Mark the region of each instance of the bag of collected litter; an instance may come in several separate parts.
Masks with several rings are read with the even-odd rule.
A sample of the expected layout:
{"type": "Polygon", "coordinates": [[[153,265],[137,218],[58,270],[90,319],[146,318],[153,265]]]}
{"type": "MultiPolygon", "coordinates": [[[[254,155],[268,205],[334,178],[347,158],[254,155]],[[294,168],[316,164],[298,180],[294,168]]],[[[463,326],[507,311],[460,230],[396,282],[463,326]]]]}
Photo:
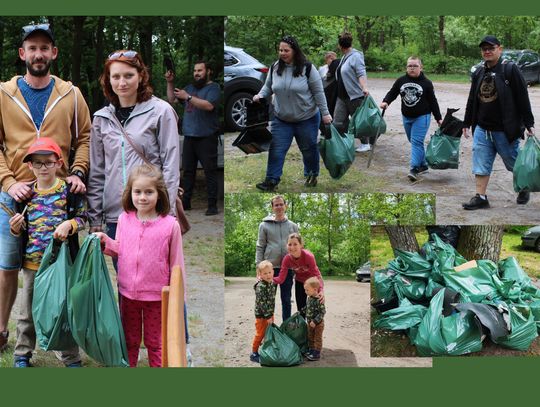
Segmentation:
{"type": "Polygon", "coordinates": [[[463,125],[463,121],[452,115],[460,109],[447,108],[447,111],[443,120],[440,127],[442,133],[455,138],[460,138],[462,134],[463,125]]]}
{"type": "Polygon", "coordinates": [[[513,183],[514,189],[517,193],[522,190],[526,190],[532,192],[540,192],[540,142],[536,136],[528,136],[528,137],[523,147],[519,152],[514,165],[513,172],[513,183]]]}
{"type": "Polygon", "coordinates": [[[392,260],[388,264],[388,268],[401,274],[410,277],[414,277],[427,279],[430,276],[432,267],[431,263],[424,258],[417,252],[411,252],[398,249],[395,249],[396,258],[392,260]]]}
{"type": "Polygon", "coordinates": [[[482,346],[482,336],[481,327],[475,319],[473,314],[466,312],[455,313],[447,317],[443,317],[442,313],[445,293],[446,289],[442,289],[432,298],[429,308],[415,332],[414,338],[411,336],[419,354],[423,356],[452,355],[460,355],[475,352],[481,350],[482,346]]]}
{"type": "Polygon", "coordinates": [[[420,305],[413,305],[408,299],[403,299],[398,308],[395,308],[382,313],[374,323],[374,327],[377,328],[393,330],[402,330],[410,328],[419,324],[427,311],[427,307],[420,305]]]}
{"type": "Polygon", "coordinates": [[[44,350],[65,350],[75,347],[76,343],[72,336],[68,318],[67,305],[68,282],[72,271],[72,264],[67,241],[63,243],[57,240],[52,240],[44,252],[41,264],[36,274],[34,282],[34,291],[32,305],[32,313],[36,335],[40,347],[44,350]]]}
{"type": "MultiPolygon", "coordinates": [[[[469,267],[459,271],[444,269],[442,273],[444,280],[444,285],[460,293],[465,301],[462,302],[480,302],[486,299],[496,298],[498,294],[497,286],[495,284],[492,276],[497,274],[497,267],[491,260],[478,260],[469,267]]],[[[461,265],[465,267],[468,263],[461,265]]]]}
{"type": "Polygon", "coordinates": [[[334,179],[339,179],[344,175],[352,164],[355,158],[354,135],[348,133],[341,135],[337,129],[332,125],[330,125],[331,134],[331,138],[322,138],[319,143],[319,149],[320,155],[330,175],[334,179]]]}
{"type": "Polygon", "coordinates": [[[369,139],[371,144],[373,144],[372,140],[374,140],[378,134],[386,133],[386,124],[383,118],[380,110],[373,98],[369,95],[364,101],[361,106],[359,106],[351,118],[348,129],[348,134],[353,134],[355,138],[362,138],[369,139]]]}
{"type": "Polygon", "coordinates": [[[425,158],[430,168],[443,170],[446,169],[457,169],[459,165],[460,138],[452,137],[442,133],[440,129],[437,129],[431,137],[426,150],[425,158]]]}
{"type": "Polygon", "coordinates": [[[307,332],[308,330],[307,323],[300,313],[296,312],[290,317],[281,323],[280,330],[284,333],[296,343],[302,352],[306,352],[308,349],[308,341],[307,332]]]}
{"type": "Polygon", "coordinates": [[[259,349],[260,361],[261,365],[273,367],[285,367],[297,365],[302,363],[302,355],[297,344],[284,333],[275,324],[271,324],[266,330],[263,342],[259,349]]]}
{"type": "Polygon", "coordinates": [[[74,263],[68,307],[68,313],[73,336],[77,343],[90,357],[107,366],[123,367],[128,366],[128,359],[123,330],[107,266],[101,250],[99,237],[90,234],[84,241],[74,263]]]}
{"type": "Polygon", "coordinates": [[[451,270],[456,266],[466,263],[466,259],[461,256],[454,248],[453,246],[443,241],[437,234],[433,233],[430,237],[431,240],[425,243],[423,247],[426,259],[432,262],[432,269],[430,278],[439,283],[443,283],[442,270],[451,270]]]}
{"type": "Polygon", "coordinates": [[[510,348],[524,351],[528,350],[533,340],[538,336],[536,322],[535,324],[534,316],[529,307],[525,306],[520,306],[512,304],[506,304],[504,301],[496,305],[507,309],[510,314],[510,334],[506,337],[498,338],[495,342],[503,346],[510,348]]]}
{"type": "Polygon", "coordinates": [[[406,298],[413,300],[420,300],[425,297],[426,283],[423,279],[413,278],[398,274],[393,281],[394,285],[394,289],[400,301],[406,298]]]}
{"type": "Polygon", "coordinates": [[[390,301],[392,298],[396,297],[394,290],[393,280],[395,277],[396,273],[391,271],[384,270],[382,271],[375,271],[374,276],[374,282],[377,299],[386,302],[390,301]]]}

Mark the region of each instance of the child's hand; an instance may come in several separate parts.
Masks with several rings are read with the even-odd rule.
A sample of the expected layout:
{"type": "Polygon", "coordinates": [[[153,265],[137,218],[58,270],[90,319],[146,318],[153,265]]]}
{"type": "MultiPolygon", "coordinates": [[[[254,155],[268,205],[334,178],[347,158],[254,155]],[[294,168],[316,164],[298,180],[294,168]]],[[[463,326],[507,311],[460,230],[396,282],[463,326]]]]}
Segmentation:
{"type": "Polygon", "coordinates": [[[309,325],[311,328],[315,328],[316,326],[316,325],[312,320],[309,324],[309,325]]]}
{"type": "Polygon", "coordinates": [[[72,230],[72,225],[70,221],[64,221],[56,228],[53,234],[53,238],[56,239],[62,240],[62,241],[66,240],[68,236],[72,230]]]}
{"type": "Polygon", "coordinates": [[[269,318],[268,317],[267,322],[268,324],[272,324],[274,322],[274,318],[273,316],[269,318]]]}
{"type": "Polygon", "coordinates": [[[9,222],[10,228],[15,234],[19,234],[21,230],[25,225],[24,217],[21,213],[17,213],[12,217],[10,218],[9,222]]]}
{"type": "Polygon", "coordinates": [[[101,232],[94,232],[93,234],[97,236],[100,240],[101,243],[105,243],[107,235],[105,233],[101,232]]]}

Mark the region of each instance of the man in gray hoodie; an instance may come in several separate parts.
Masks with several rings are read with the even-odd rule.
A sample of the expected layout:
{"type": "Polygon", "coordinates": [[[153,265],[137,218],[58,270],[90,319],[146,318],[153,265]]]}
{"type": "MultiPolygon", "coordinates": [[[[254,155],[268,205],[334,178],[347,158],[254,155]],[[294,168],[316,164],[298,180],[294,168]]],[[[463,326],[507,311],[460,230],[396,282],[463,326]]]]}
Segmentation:
{"type": "MultiPolygon", "coordinates": [[[[271,198],[271,204],[273,215],[265,217],[259,226],[258,237],[256,247],[256,264],[258,265],[261,261],[266,260],[270,261],[274,268],[274,276],[278,275],[280,270],[282,259],[287,253],[287,244],[288,236],[292,233],[298,233],[298,226],[287,218],[286,213],[287,205],[285,199],[282,195],[277,195],[271,198]]],[[[291,316],[291,298],[294,273],[289,269],[288,275],[284,283],[279,286],[282,305],[282,317],[284,321],[291,316]]]]}

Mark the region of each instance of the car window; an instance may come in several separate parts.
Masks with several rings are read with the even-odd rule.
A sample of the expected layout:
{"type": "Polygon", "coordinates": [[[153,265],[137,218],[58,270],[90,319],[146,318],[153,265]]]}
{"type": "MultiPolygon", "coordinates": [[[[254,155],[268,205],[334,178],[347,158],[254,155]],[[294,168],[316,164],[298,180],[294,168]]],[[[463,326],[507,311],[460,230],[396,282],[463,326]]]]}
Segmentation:
{"type": "Polygon", "coordinates": [[[238,63],[238,61],[234,56],[227,52],[224,52],[224,65],[225,67],[234,65],[238,63]]]}
{"type": "Polygon", "coordinates": [[[504,59],[516,62],[518,59],[519,54],[517,52],[513,51],[506,51],[508,52],[503,52],[502,56],[503,58],[504,59]]]}
{"type": "Polygon", "coordinates": [[[524,63],[527,62],[531,63],[539,61],[538,60],[538,56],[532,53],[524,53],[521,59],[520,58],[520,63],[524,63]]]}

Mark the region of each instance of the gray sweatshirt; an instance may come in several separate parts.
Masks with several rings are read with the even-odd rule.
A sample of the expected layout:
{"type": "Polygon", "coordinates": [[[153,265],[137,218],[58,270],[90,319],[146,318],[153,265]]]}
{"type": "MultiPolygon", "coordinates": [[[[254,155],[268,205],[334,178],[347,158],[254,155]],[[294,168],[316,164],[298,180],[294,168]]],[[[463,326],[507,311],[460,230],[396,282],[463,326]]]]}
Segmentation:
{"type": "Polygon", "coordinates": [[[305,67],[302,75],[297,77],[293,77],[294,65],[286,65],[281,77],[277,73],[278,64],[275,63],[271,72],[268,73],[266,81],[259,93],[260,98],[268,98],[274,93],[273,105],[275,115],[281,120],[288,122],[297,122],[311,118],[320,110],[321,115],[330,115],[327,105],[321,78],[317,71],[316,67],[312,65],[309,81],[305,74],[305,67]]]}
{"type": "MultiPolygon", "coordinates": [[[[287,253],[287,242],[288,236],[292,233],[298,233],[298,225],[286,218],[281,221],[276,221],[274,216],[268,216],[260,223],[259,227],[258,238],[256,246],[256,264],[259,264],[263,260],[267,260],[271,262],[275,268],[281,266],[282,259],[287,253]]],[[[318,76],[317,72],[314,71],[315,75],[318,76]]]]}
{"type": "MultiPolygon", "coordinates": [[[[365,63],[363,53],[353,48],[350,53],[342,57],[340,64],[337,69],[341,69],[341,75],[344,86],[351,100],[364,96],[362,88],[359,82],[359,78],[366,75],[365,63]]],[[[337,78],[337,72],[336,74],[336,80],[337,78]]]]}

